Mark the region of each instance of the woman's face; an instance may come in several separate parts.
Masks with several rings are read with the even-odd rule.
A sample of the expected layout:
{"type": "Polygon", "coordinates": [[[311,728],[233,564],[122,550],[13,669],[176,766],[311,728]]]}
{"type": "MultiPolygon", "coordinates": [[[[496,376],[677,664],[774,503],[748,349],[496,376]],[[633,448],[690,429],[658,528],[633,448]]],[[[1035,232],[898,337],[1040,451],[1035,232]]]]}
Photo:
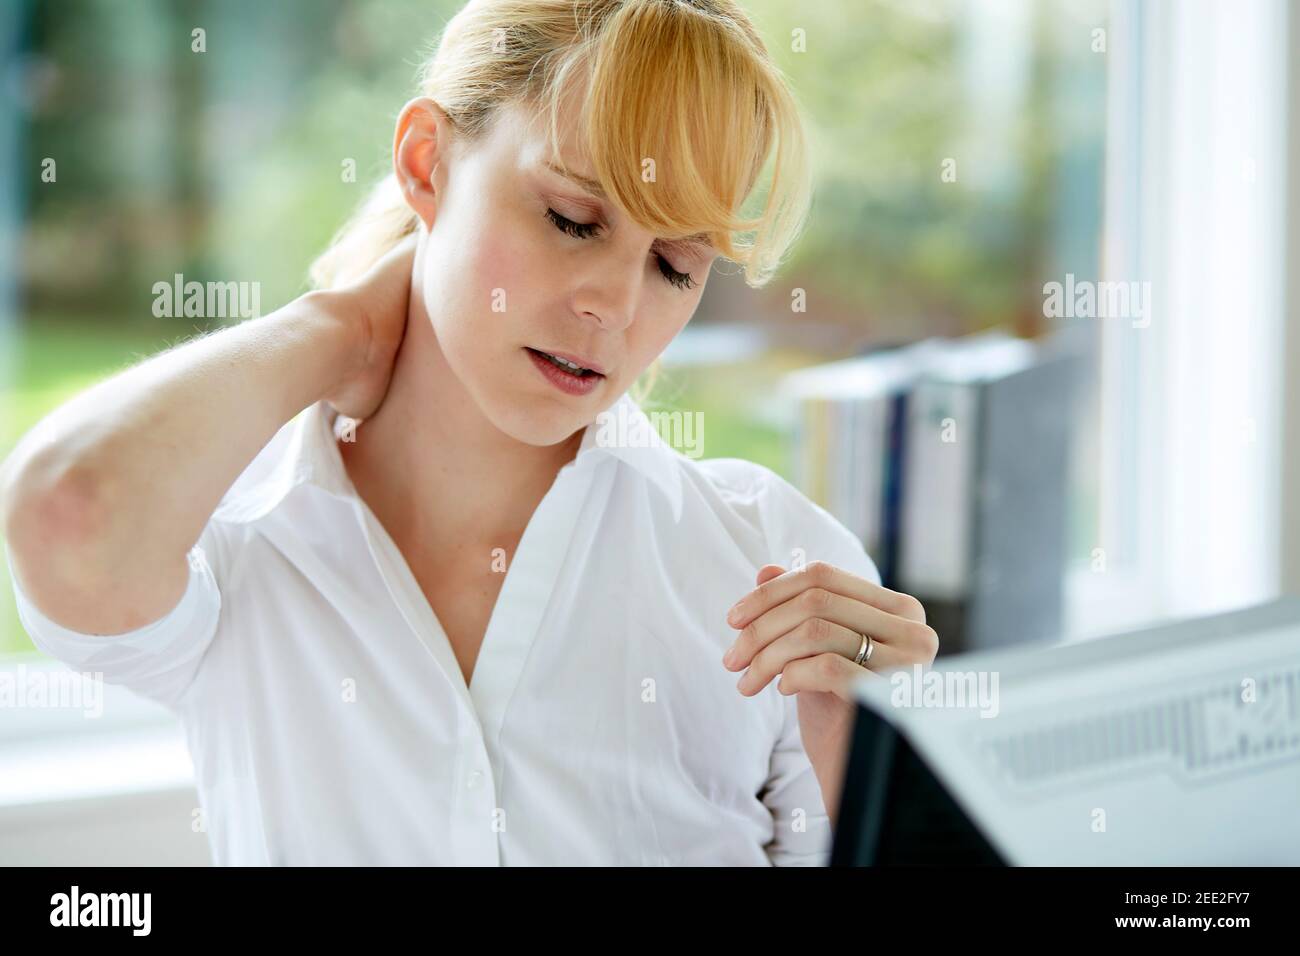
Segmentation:
{"type": "MultiPolygon", "coordinates": [[[[640,228],[590,185],[584,186],[553,168],[543,122],[530,123],[533,115],[516,106],[501,113],[489,133],[476,142],[450,141],[456,134],[440,110],[432,106],[411,120],[406,140],[418,140],[407,153],[399,121],[398,176],[433,167],[431,193],[406,195],[428,227],[416,263],[416,284],[449,367],[488,419],[502,431],[529,444],[550,445],[564,440],[616,401],[680,331],[696,310],[716,253],[706,241],[667,243],[640,228]],[[553,366],[541,353],[559,354],[599,373],[576,377],[553,366]],[[432,142],[418,143],[421,123],[432,142]]],[[[573,150],[575,129],[570,116],[560,130],[560,152],[572,175],[592,177],[583,155],[573,150]]]]}

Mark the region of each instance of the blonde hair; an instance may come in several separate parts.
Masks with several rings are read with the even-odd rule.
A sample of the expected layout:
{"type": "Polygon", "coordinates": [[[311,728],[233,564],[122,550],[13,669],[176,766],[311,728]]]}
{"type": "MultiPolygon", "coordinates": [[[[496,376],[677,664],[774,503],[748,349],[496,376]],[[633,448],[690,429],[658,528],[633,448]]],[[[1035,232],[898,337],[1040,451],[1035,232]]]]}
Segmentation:
{"type": "MultiPolygon", "coordinates": [[[[436,101],[466,141],[481,137],[506,103],[528,104],[550,120],[550,141],[558,162],[558,116],[567,90],[585,82],[582,124],[587,156],[610,200],[642,228],[669,239],[704,233],[722,257],[740,265],[750,288],[765,286],[804,225],[810,201],[810,181],[802,122],[793,96],[747,16],[733,0],[471,0],[446,23],[434,51],[420,69],[419,94],[436,101]],[[761,213],[749,219],[739,216],[773,152],[773,173],[761,213]]],[[[418,226],[419,218],[403,199],[393,173],[381,180],[309,269],[314,286],[326,289],[355,279],[418,226]]]]}

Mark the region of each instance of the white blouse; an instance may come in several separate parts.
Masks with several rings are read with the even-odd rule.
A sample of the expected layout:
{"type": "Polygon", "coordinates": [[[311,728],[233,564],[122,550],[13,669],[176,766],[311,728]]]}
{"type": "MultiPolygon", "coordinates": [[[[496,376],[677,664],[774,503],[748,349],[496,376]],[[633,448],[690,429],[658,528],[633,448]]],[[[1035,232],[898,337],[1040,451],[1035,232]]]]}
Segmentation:
{"type": "Polygon", "coordinates": [[[817,780],[801,743],[795,697],[778,693],[775,680],[753,698],[742,697],[721,658],[736,636],[724,614],[754,583],[759,566],[823,559],[879,583],[877,568],[852,533],[770,469],[738,459],[692,460],[659,441],[644,412],[625,394],[585,435],[575,460],[565,465],[533,515],[505,574],[469,686],[435,615],[398,548],[350,483],[337,446],[345,421],[318,402],[282,427],[229,490],[190,554],[191,578],[177,606],[154,624],[115,637],[78,634],[49,621],[13,583],[20,617],[37,647],[77,670],[96,673],[170,707],[184,724],[214,862],[219,865],[821,865],[828,861],[830,829],[817,780]]]}

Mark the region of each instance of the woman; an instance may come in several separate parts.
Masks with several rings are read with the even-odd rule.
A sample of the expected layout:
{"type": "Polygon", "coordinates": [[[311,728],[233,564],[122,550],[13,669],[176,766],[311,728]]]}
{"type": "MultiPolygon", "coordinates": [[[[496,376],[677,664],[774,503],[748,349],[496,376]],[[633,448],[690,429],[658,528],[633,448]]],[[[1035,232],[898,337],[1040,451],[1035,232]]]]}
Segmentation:
{"type": "Polygon", "coordinates": [[[186,726],[208,838],[217,864],[804,864],[825,862],[852,714],[851,684],[869,670],[932,660],[938,643],[915,599],[880,587],[876,568],[851,533],[770,470],[736,459],[694,461],[660,444],[627,391],[692,316],[716,256],[742,263],[751,286],[765,282],[801,223],[808,196],[794,103],[744,13],[727,0],[473,0],[449,23],[396,127],[392,173],[313,269],[318,288],[275,312],[170,350],[91,389],[48,416],[6,462],[4,525],[22,619],[45,652],[171,706],[186,726]],[[753,221],[737,217],[773,147],[777,158],[765,210],[753,221]]]}

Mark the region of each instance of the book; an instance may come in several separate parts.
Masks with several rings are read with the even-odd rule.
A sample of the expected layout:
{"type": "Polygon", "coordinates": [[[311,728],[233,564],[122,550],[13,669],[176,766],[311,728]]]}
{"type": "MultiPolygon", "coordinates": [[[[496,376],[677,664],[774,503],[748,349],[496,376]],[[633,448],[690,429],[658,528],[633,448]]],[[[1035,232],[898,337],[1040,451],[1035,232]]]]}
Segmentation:
{"type": "Polygon", "coordinates": [[[793,446],[797,484],[856,534],[879,568],[884,586],[910,593],[922,601],[947,653],[1056,636],[1060,628],[1064,566],[1068,468],[1078,356],[1054,342],[1035,343],[995,331],[949,340],[937,339],[802,370],[788,377],[779,393],[801,406],[793,446]]]}

